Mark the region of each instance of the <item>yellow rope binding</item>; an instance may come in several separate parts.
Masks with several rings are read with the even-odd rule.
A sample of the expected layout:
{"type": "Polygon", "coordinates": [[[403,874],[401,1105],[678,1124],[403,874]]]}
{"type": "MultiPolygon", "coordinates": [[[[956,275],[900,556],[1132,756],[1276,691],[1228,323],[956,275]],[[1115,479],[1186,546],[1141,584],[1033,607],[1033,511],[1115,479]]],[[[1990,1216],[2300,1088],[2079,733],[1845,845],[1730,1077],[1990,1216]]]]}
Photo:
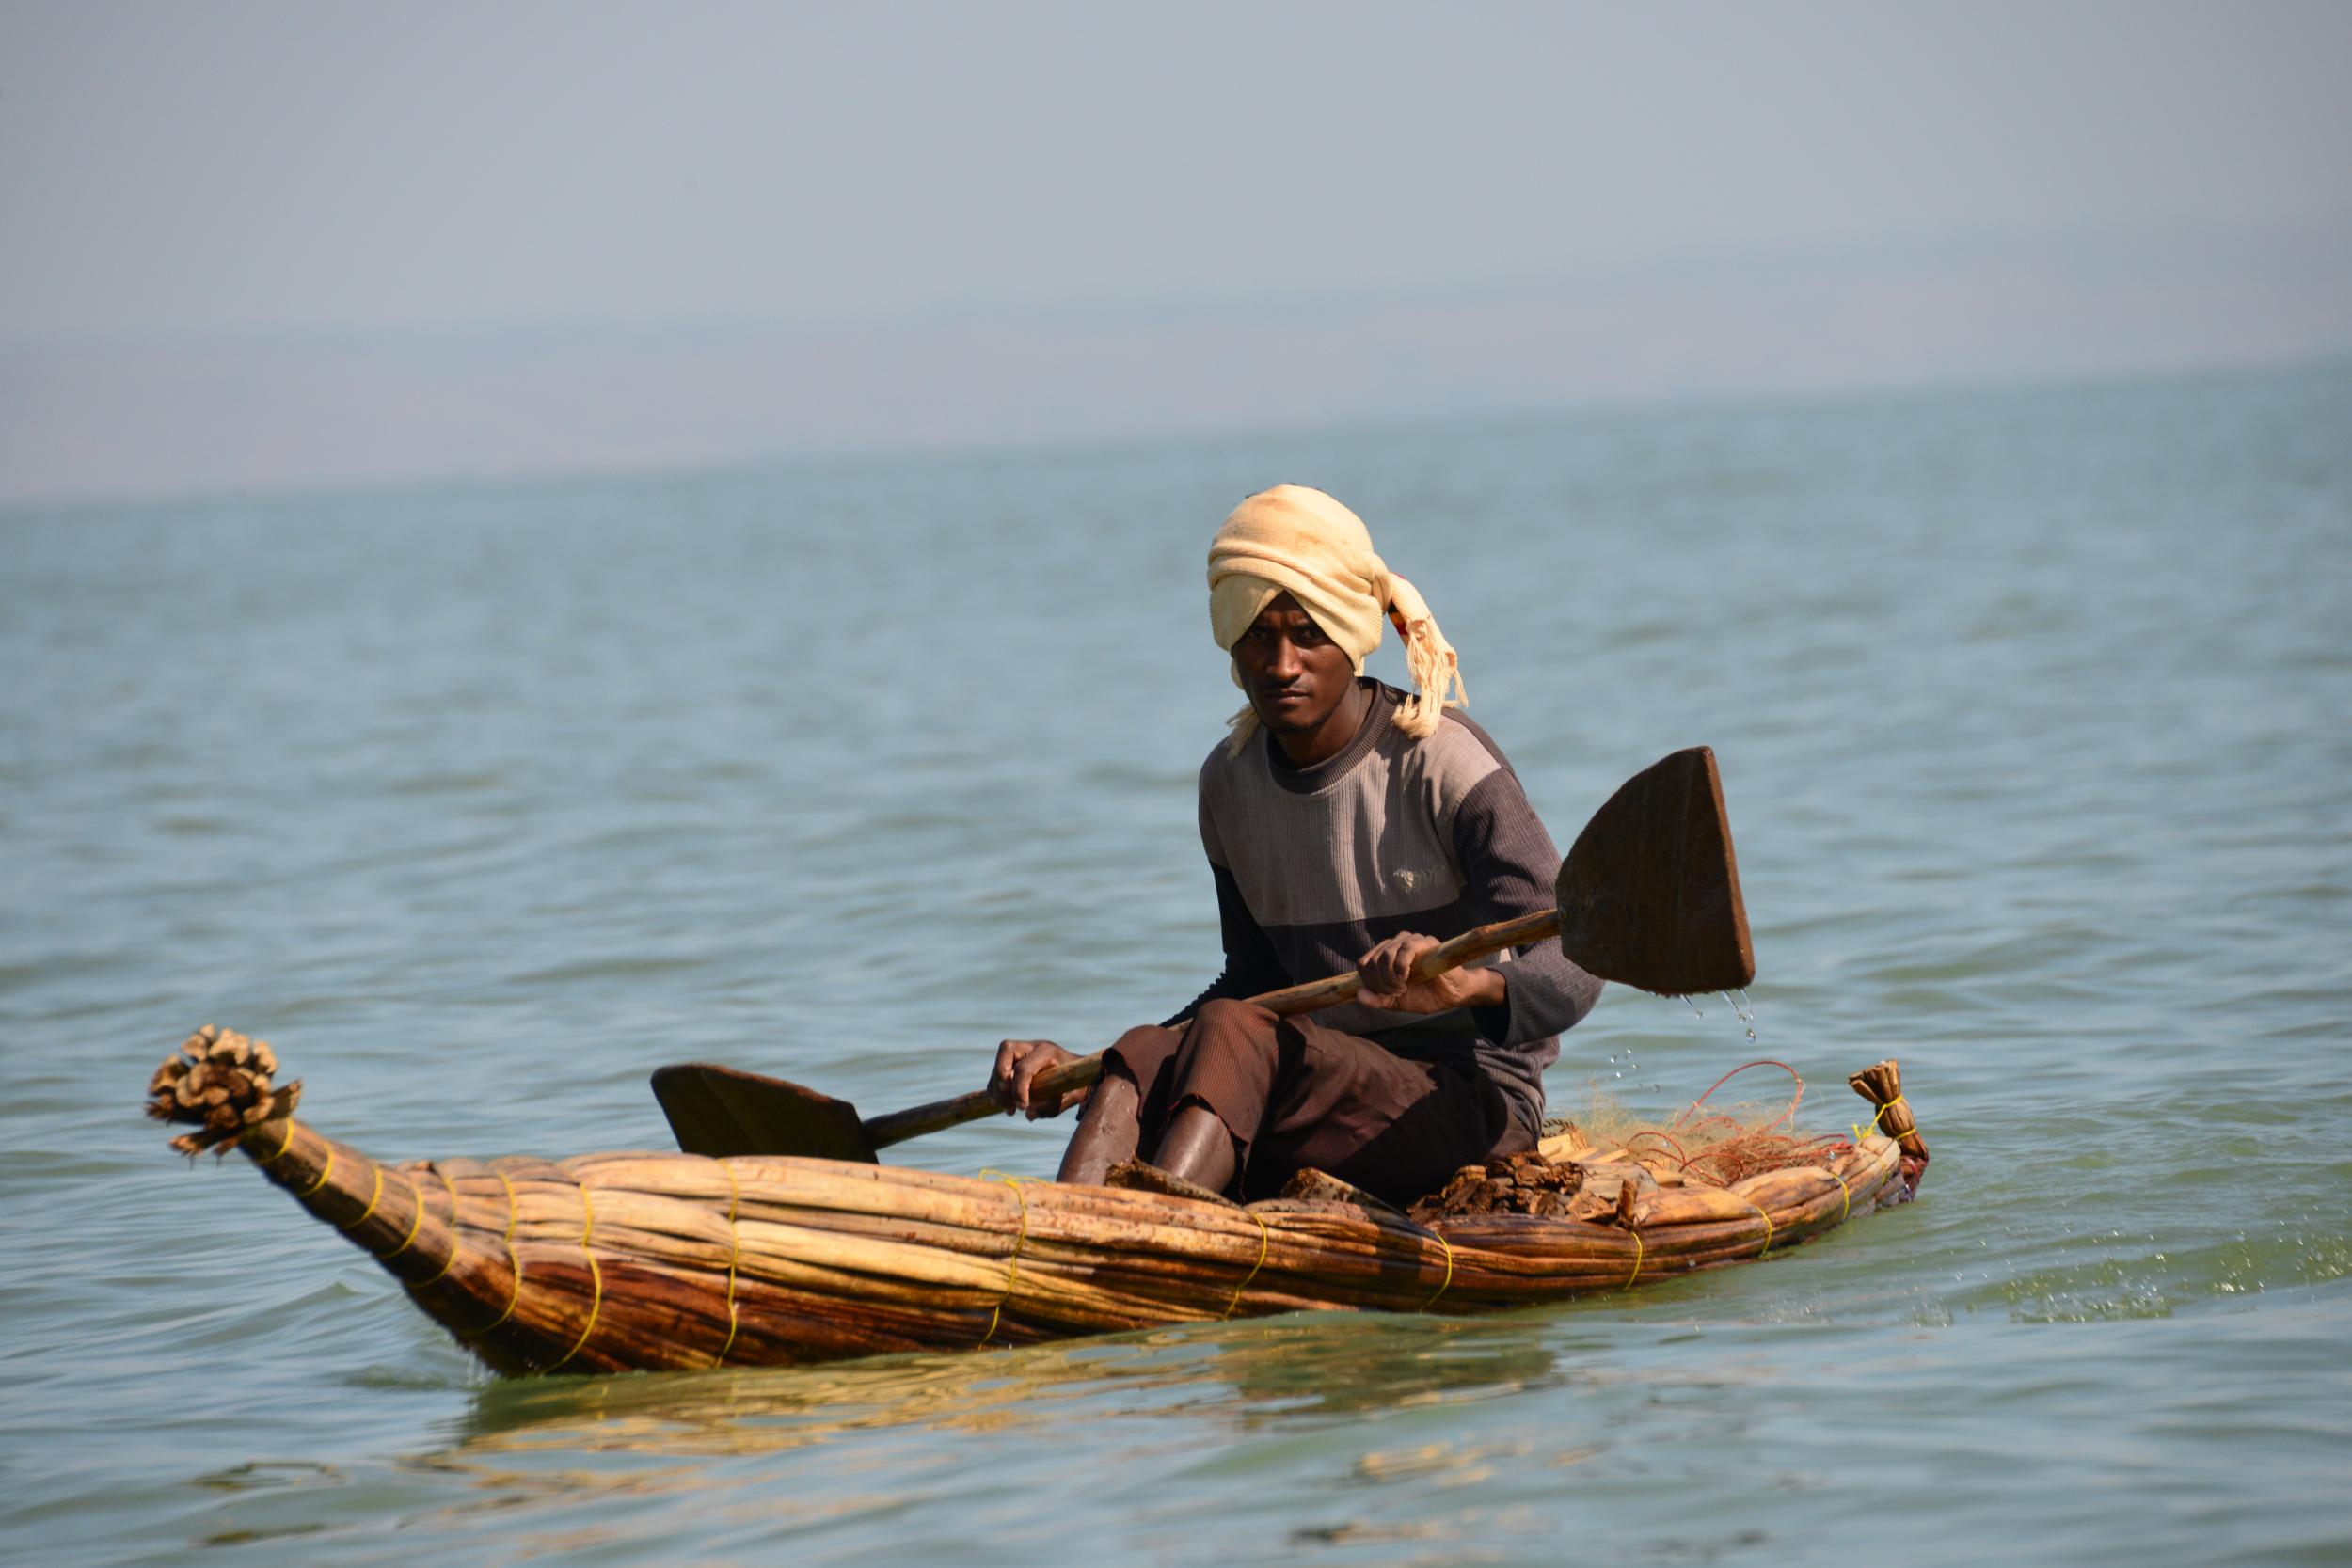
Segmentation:
{"type": "Polygon", "coordinates": [[[294,1118],[289,1115],[284,1123],[284,1131],[279,1148],[270,1155],[262,1159],[258,1163],[264,1167],[274,1164],[286,1154],[291,1146],[294,1128],[294,1118]]]}
{"type": "Polygon", "coordinates": [[[1757,1256],[1759,1261],[1768,1255],[1773,1241],[1773,1227],[1769,1213],[1760,1206],[1742,1196],[1740,1200],[1748,1205],[1763,1221],[1765,1231],[1763,1245],[1757,1256]]]}
{"type": "Polygon", "coordinates": [[[493,1169],[490,1173],[500,1180],[507,1197],[508,1221],[501,1240],[510,1264],[513,1285],[509,1302],[498,1317],[481,1328],[460,1333],[463,1338],[476,1338],[486,1335],[505,1322],[518,1303],[523,1275],[522,1264],[512,1240],[517,1223],[516,1199],[512,1184],[503,1172],[493,1169]]]}
{"type": "Polygon", "coordinates": [[[412,1291],[420,1291],[437,1283],[450,1272],[461,1250],[458,1215],[459,1196],[453,1182],[436,1164],[429,1167],[448,1193],[451,1200],[450,1220],[452,1230],[452,1243],[450,1252],[441,1268],[429,1278],[405,1287],[412,1291]]]}
{"type": "Polygon", "coordinates": [[[729,1188],[729,1205],[727,1219],[730,1234],[730,1253],[727,1268],[727,1306],[729,1323],[727,1338],[714,1365],[723,1365],[736,1339],[739,1329],[739,1318],[737,1301],[737,1283],[739,1259],[739,1233],[737,1227],[739,1189],[730,1165],[723,1160],[718,1162],[727,1178],[729,1188]]]}
{"type": "Polygon", "coordinates": [[[1437,1242],[1444,1251],[1445,1260],[1445,1274],[1438,1290],[1417,1310],[1422,1312],[1430,1311],[1451,1284],[1454,1270],[1454,1256],[1449,1243],[1442,1235],[1433,1229],[1425,1229],[1422,1232],[1437,1242]]]}
{"type": "Polygon", "coordinates": [[[1254,1281],[1267,1259],[1270,1249],[1270,1232],[1262,1216],[1245,1208],[1244,1212],[1256,1222],[1261,1232],[1261,1250],[1249,1272],[1236,1287],[1232,1296],[1220,1317],[1221,1321],[1230,1319],[1249,1285],[1254,1281]]]}
{"type": "MultiPolygon", "coordinates": [[[[1905,1097],[1899,1094],[1878,1108],[1868,1124],[1868,1132],[1886,1136],[1899,1141],[1901,1136],[1917,1134],[1922,1132],[1915,1120],[1915,1126],[1903,1133],[1895,1133],[1881,1127],[1880,1122],[1887,1111],[1898,1105],[1907,1104],[1905,1097]]],[[[1850,1123],[1857,1147],[1866,1133],[1863,1126],[1850,1123]]]]}
{"type": "Polygon", "coordinates": [[[363,1224],[373,1214],[380,1201],[383,1190],[383,1168],[377,1164],[374,1168],[374,1179],[371,1197],[366,1207],[358,1217],[351,1221],[337,1227],[339,1230],[349,1231],[363,1224]]]}
{"type": "Polygon", "coordinates": [[[1841,1215],[1838,1223],[1842,1226],[1851,1217],[1851,1187],[1839,1171],[1833,1167],[1826,1167],[1839,1185],[1841,1193],[1841,1215]]]}
{"type": "Polygon", "coordinates": [[[403,1176],[407,1183],[415,1211],[411,1225],[403,1240],[393,1248],[387,1252],[375,1255],[379,1261],[386,1261],[406,1250],[420,1231],[424,1209],[424,1201],[412,1177],[403,1176]]]}
{"type": "Polygon", "coordinates": [[[1001,1181],[1010,1188],[1020,1206],[1019,1230],[1009,1262],[1009,1272],[1004,1291],[993,1310],[989,1325],[977,1342],[977,1346],[986,1346],[999,1325],[1003,1305],[1010,1296],[1017,1281],[1018,1262],[1021,1250],[1025,1242],[1027,1214],[1025,1196],[1022,1192],[1020,1179],[991,1167],[982,1171],[981,1176],[1001,1181]]]}
{"type": "Polygon", "coordinates": [[[334,1161],[335,1145],[330,1139],[326,1143],[326,1158],[318,1176],[309,1187],[294,1195],[298,1198],[307,1198],[318,1193],[326,1184],[331,1176],[334,1161]]]}
{"type": "Polygon", "coordinates": [[[595,1328],[601,1304],[601,1272],[591,1247],[593,1229],[593,1211],[587,1185],[583,1182],[577,1185],[583,1210],[583,1226],[579,1243],[583,1250],[592,1280],[592,1298],[590,1313],[579,1338],[564,1355],[542,1370],[541,1375],[550,1375],[576,1355],[588,1340],[595,1328]]]}
{"type": "Polygon", "coordinates": [[[1633,1266],[1625,1284],[1621,1287],[1621,1291],[1629,1291],[1637,1280],[1644,1261],[1645,1245],[1639,1231],[1629,1227],[1629,1233],[1635,1242],[1635,1250],[1633,1266]]]}

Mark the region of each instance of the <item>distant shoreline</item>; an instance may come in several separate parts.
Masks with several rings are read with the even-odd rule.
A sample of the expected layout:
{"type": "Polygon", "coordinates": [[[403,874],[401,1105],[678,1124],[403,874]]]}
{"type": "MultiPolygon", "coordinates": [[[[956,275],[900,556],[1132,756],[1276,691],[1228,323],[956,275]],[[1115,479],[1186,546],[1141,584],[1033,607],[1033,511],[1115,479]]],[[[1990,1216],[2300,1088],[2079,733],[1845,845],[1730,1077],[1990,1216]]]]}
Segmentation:
{"type": "MultiPolygon", "coordinates": [[[[945,423],[894,439],[835,424],[825,439],[795,442],[777,420],[687,418],[715,385],[739,383],[754,353],[675,361],[648,374],[648,349],[635,350],[638,378],[619,350],[517,346],[507,352],[404,348],[390,341],[315,364],[294,346],[0,350],[0,516],[190,501],[543,485],[1065,451],[1122,451],[1406,430],[1537,424],[1642,412],[2134,388],[2186,382],[2352,373],[2352,346],[2302,355],[2191,358],[2121,366],[2043,366],[1681,388],[1633,388],[1518,399],[1463,389],[1385,407],[1340,398],[1320,418],[1312,408],[1164,410],[1128,425],[1103,416],[1057,431],[1041,420],[992,433],[945,423]],[[668,413],[639,429],[640,404],[668,413]]],[[[974,407],[990,407],[985,388],[973,388],[974,407]]]]}

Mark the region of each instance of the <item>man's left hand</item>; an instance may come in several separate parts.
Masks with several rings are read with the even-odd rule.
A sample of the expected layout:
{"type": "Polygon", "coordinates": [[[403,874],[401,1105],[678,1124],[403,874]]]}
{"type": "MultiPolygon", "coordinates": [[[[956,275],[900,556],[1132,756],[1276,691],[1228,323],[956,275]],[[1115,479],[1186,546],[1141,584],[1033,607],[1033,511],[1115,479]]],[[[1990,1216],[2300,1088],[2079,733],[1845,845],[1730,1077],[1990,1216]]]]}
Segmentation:
{"type": "Polygon", "coordinates": [[[1361,958],[1357,970],[1362,986],[1357,1001],[1374,1008],[1419,1014],[1438,1013],[1464,1006],[1494,1006],[1503,1002],[1507,984],[1502,972],[1488,967],[1459,967],[1424,979],[1412,975],[1413,965],[1425,954],[1440,944],[1435,938],[1414,933],[1401,933],[1380,942],[1361,958]]]}

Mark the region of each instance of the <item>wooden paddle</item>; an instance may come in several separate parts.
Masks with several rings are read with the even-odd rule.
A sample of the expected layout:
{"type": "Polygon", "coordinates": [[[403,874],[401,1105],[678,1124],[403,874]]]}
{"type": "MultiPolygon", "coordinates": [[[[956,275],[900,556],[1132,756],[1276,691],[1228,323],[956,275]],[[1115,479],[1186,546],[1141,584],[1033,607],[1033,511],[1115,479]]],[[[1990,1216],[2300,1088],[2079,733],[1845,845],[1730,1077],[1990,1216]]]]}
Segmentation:
{"type": "MultiPolygon", "coordinates": [[[[1674,752],[1621,785],[1580,833],[1557,873],[1555,909],[1482,927],[1453,938],[1418,959],[1413,973],[1426,978],[1497,952],[1556,937],[1565,956],[1591,974],[1661,994],[1677,995],[1741,989],[1753,979],[1755,960],[1712,750],[1699,747],[1674,752]]],[[[785,1081],[712,1064],[665,1066],[652,1074],[653,1089],[684,1151],[713,1156],[785,1153],[874,1164],[878,1148],[1002,1111],[985,1089],[866,1119],[848,1102],[785,1081]]],[[[1311,1011],[1353,1000],[1360,979],[1350,972],[1251,998],[1280,1016],[1311,1011]]],[[[1039,1074],[1031,1096],[1046,1101],[1096,1082],[1103,1068],[1099,1052],[1039,1074]]]]}

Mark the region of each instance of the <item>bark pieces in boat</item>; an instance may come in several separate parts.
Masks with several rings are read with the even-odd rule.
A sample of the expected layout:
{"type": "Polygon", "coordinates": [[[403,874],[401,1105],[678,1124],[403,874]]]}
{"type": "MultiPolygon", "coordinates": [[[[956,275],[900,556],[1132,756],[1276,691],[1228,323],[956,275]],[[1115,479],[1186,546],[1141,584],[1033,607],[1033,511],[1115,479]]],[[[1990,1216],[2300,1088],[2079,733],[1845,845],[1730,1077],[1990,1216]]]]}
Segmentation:
{"type": "Polygon", "coordinates": [[[1409,1216],[1422,1224],[1454,1215],[1502,1213],[1586,1218],[1615,1211],[1615,1195],[1612,1191],[1603,1209],[1587,1213],[1577,1211],[1576,1200],[1586,1184],[1586,1168],[1573,1162],[1551,1162],[1535,1150],[1461,1168],[1439,1192],[1414,1204],[1409,1216]]]}

